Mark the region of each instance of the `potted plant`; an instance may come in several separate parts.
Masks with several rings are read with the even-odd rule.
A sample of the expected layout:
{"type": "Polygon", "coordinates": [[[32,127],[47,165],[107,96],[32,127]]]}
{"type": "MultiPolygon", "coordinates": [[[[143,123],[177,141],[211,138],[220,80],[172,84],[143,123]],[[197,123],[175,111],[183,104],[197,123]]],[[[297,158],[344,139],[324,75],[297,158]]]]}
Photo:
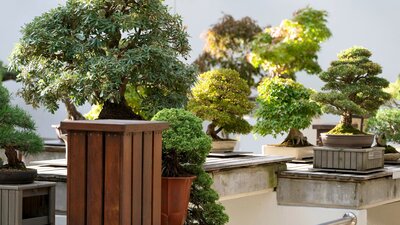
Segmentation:
{"type": "Polygon", "coordinates": [[[185,221],[190,195],[190,218],[187,219],[187,223],[191,224],[196,221],[201,222],[198,224],[221,225],[227,223],[227,217],[223,212],[223,207],[215,202],[219,196],[211,188],[212,181],[208,174],[205,173],[203,166],[207,155],[211,147],[211,139],[202,131],[202,120],[195,116],[191,113],[182,109],[165,109],[160,111],[154,116],[152,120],[159,121],[167,121],[170,125],[169,129],[163,131],[162,138],[163,145],[162,146],[162,176],[162,225],[182,225],[185,221]],[[214,218],[208,218],[206,217],[213,214],[214,218]],[[196,176],[197,177],[192,186],[191,185],[196,176]]]}
{"type": "Polygon", "coordinates": [[[392,146],[387,144],[388,141],[399,144],[400,142],[400,109],[396,108],[385,108],[377,111],[376,115],[368,120],[367,125],[367,130],[372,133],[376,134],[376,145],[385,148],[385,160],[392,161],[396,160],[400,158],[400,153],[392,146]]]}
{"type": "Polygon", "coordinates": [[[389,82],[383,78],[378,77],[382,70],[380,65],[370,60],[371,53],[368,49],[361,47],[353,47],[338,53],[338,60],[332,62],[330,67],[326,71],[319,74],[320,79],[326,83],[322,88],[322,92],[315,94],[314,99],[322,104],[322,108],[324,112],[336,114],[341,116],[341,121],[337,126],[328,132],[321,135],[322,141],[325,146],[338,147],[344,146],[347,147],[371,147],[374,136],[363,132],[353,127],[352,122],[353,115],[357,114],[358,116],[365,117],[373,116],[382,104],[390,99],[390,94],[386,93],[382,89],[388,86],[389,82]]]}
{"type": "Polygon", "coordinates": [[[200,118],[211,122],[207,128],[207,133],[213,140],[213,151],[232,151],[236,143],[236,140],[221,137],[219,134],[222,130],[227,134],[231,133],[246,134],[251,131],[251,125],[242,117],[245,115],[250,113],[255,105],[248,99],[251,92],[250,89],[245,80],[241,79],[238,72],[230,69],[216,69],[199,75],[198,81],[192,89],[192,95],[188,103],[188,109],[200,118]]]}
{"type": "Polygon", "coordinates": [[[0,148],[4,149],[7,160],[7,164],[3,165],[0,165],[0,184],[19,184],[32,183],[37,175],[37,171],[34,169],[28,169],[20,159],[17,152],[21,152],[26,155],[40,153],[43,149],[43,141],[35,132],[35,126],[34,122],[26,112],[15,106],[11,106],[8,91],[0,83],[0,148]]]}
{"type": "Polygon", "coordinates": [[[265,78],[258,87],[258,96],[256,100],[258,105],[255,115],[257,121],[253,128],[254,132],[263,135],[271,134],[275,137],[279,134],[289,133],[283,142],[277,145],[263,145],[263,151],[265,155],[284,155],[294,157],[300,159],[314,156],[312,146],[299,130],[310,126],[313,117],[321,114],[320,106],[315,102],[309,99],[312,93],[311,89],[306,88],[301,84],[296,82],[291,79],[286,79],[278,77],[272,78],[265,78]]]}

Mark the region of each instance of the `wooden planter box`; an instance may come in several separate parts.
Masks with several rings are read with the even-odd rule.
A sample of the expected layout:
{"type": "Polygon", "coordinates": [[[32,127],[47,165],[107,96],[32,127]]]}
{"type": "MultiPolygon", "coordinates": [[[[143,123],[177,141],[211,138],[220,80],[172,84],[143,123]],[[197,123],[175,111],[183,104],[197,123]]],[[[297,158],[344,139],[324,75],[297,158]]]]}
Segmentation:
{"type": "Polygon", "coordinates": [[[371,170],[380,169],[384,167],[384,148],[379,147],[367,148],[363,149],[343,148],[321,147],[314,147],[314,157],[313,168],[320,169],[342,170],[345,171],[366,171],[371,170]]]}
{"type": "Polygon", "coordinates": [[[314,153],[313,152],[313,146],[301,147],[285,147],[269,145],[263,145],[262,147],[263,155],[267,155],[284,156],[292,157],[297,160],[305,159],[308,158],[312,158],[314,153]]]}
{"type": "Polygon", "coordinates": [[[159,122],[124,120],[96,120],[94,121],[75,121],[61,122],[61,128],[67,130],[68,144],[67,210],[67,225],[161,225],[161,160],[162,130],[167,128],[168,124],[164,122],[159,122]]]}
{"type": "Polygon", "coordinates": [[[0,225],[55,225],[55,182],[35,182],[31,184],[15,185],[0,185],[0,225]]]}

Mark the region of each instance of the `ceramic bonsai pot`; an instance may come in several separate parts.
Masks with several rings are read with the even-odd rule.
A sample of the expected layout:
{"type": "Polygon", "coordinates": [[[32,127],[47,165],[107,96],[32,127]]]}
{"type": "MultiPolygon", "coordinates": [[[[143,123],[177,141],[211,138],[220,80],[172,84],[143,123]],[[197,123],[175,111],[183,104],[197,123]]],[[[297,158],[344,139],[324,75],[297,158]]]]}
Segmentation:
{"type": "Polygon", "coordinates": [[[216,153],[221,153],[232,152],[234,149],[236,145],[237,141],[235,140],[224,140],[220,141],[213,141],[212,143],[212,147],[211,152],[216,153]]]}
{"type": "Polygon", "coordinates": [[[26,184],[33,183],[37,175],[37,170],[35,169],[27,169],[23,170],[15,169],[0,169],[0,184],[26,184]]]}
{"type": "Polygon", "coordinates": [[[272,155],[285,156],[292,157],[297,160],[305,159],[306,158],[312,158],[314,153],[313,152],[313,147],[315,146],[295,147],[276,146],[272,145],[262,145],[263,155],[272,155]]]}
{"type": "Polygon", "coordinates": [[[323,146],[332,147],[338,147],[359,148],[366,148],[370,147],[373,143],[374,139],[374,135],[366,134],[343,135],[329,134],[325,133],[321,133],[321,138],[323,145],[323,146]]]}
{"type": "Polygon", "coordinates": [[[183,225],[186,219],[188,206],[190,197],[190,192],[192,183],[196,176],[192,176],[190,177],[162,177],[162,196],[161,209],[162,213],[161,220],[161,225],[183,225]]]}

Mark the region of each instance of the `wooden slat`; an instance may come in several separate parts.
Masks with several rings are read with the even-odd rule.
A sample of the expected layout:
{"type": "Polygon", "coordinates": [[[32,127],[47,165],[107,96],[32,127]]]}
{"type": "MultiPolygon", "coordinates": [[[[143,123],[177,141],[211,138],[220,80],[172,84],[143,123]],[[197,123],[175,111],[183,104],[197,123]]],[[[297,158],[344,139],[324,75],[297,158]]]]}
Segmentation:
{"type": "Polygon", "coordinates": [[[153,132],[144,132],[143,143],[143,192],[142,190],[143,196],[142,221],[142,225],[152,225],[152,221],[153,217],[152,213],[153,201],[152,197],[153,193],[152,191],[153,187],[152,185],[153,179],[153,161],[152,163],[153,157],[152,151],[153,145],[153,132]]]}
{"type": "Polygon", "coordinates": [[[8,209],[9,205],[8,198],[8,190],[1,190],[2,199],[1,204],[2,205],[1,210],[1,219],[0,217],[1,222],[0,224],[3,225],[8,225],[8,209]]]}
{"type": "Polygon", "coordinates": [[[87,172],[87,214],[91,216],[87,216],[87,225],[103,225],[103,202],[104,180],[104,168],[103,137],[102,132],[88,132],[88,150],[87,155],[88,159],[87,172]]]}
{"type": "Polygon", "coordinates": [[[15,210],[16,204],[16,191],[14,190],[9,190],[8,193],[9,204],[8,205],[8,225],[15,225],[15,210]]]}
{"type": "Polygon", "coordinates": [[[142,225],[142,164],[143,148],[142,141],[143,137],[142,132],[137,132],[132,134],[132,144],[133,150],[132,159],[133,163],[132,180],[132,225],[142,225]]]}
{"type": "Polygon", "coordinates": [[[341,151],[340,153],[339,151],[339,163],[338,167],[341,169],[345,169],[345,152],[341,151]]]}
{"type": "MultiPolygon", "coordinates": [[[[15,221],[18,225],[22,224],[22,215],[23,199],[22,195],[23,197],[22,191],[17,191],[16,194],[16,198],[15,203],[16,207],[15,212],[15,221]]],[[[54,199],[51,200],[54,202],[54,199]]],[[[50,199],[49,200],[50,202],[50,199]]]]}
{"type": "Polygon", "coordinates": [[[123,137],[123,145],[120,152],[122,159],[122,163],[121,190],[120,194],[121,204],[121,225],[131,225],[132,197],[132,133],[126,133],[123,137]]]}
{"type": "Polygon", "coordinates": [[[82,132],[70,132],[68,135],[68,174],[67,187],[68,191],[67,196],[68,196],[67,207],[67,224],[72,225],[85,224],[86,220],[85,218],[86,212],[86,160],[86,133],[82,132]]]}
{"type": "Polygon", "coordinates": [[[160,131],[154,131],[153,134],[153,206],[152,210],[153,214],[153,221],[152,225],[157,225],[161,224],[161,178],[162,150],[161,152],[162,144],[162,132],[160,131]]]}
{"type": "Polygon", "coordinates": [[[48,192],[49,198],[48,202],[49,206],[49,224],[51,225],[55,225],[55,186],[49,188],[49,194],[48,192]]]}
{"type": "Polygon", "coordinates": [[[120,133],[105,133],[105,174],[104,207],[104,224],[109,225],[120,224],[120,196],[121,188],[120,184],[121,174],[121,163],[120,154],[122,142],[122,138],[120,133]]]}
{"type": "Polygon", "coordinates": [[[344,168],[347,169],[351,169],[351,152],[345,152],[345,154],[344,158],[346,159],[345,161],[344,168]]]}

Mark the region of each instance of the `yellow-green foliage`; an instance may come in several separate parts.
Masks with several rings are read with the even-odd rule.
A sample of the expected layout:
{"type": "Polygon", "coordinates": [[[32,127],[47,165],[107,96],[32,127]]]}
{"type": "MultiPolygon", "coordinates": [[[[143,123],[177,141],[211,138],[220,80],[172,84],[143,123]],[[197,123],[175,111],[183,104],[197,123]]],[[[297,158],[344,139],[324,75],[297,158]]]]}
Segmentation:
{"type": "Polygon", "coordinates": [[[192,89],[192,95],[188,103],[188,109],[201,118],[212,122],[216,126],[221,128],[228,133],[236,133],[245,134],[251,132],[251,126],[247,121],[243,119],[243,116],[250,113],[255,105],[247,99],[251,92],[249,87],[236,71],[229,69],[217,69],[202,74],[200,75],[197,83],[192,89]]]}
{"type": "Polygon", "coordinates": [[[259,97],[258,95],[257,102],[259,106],[255,114],[257,122],[253,130],[257,133],[264,135],[271,134],[275,136],[278,134],[282,134],[292,128],[303,129],[311,125],[312,118],[322,113],[317,103],[310,100],[310,95],[312,94],[312,90],[304,87],[302,84],[296,82],[291,79],[285,79],[277,77],[273,78],[265,78],[258,87],[259,97]]]}
{"type": "Polygon", "coordinates": [[[362,134],[366,134],[364,133],[358,129],[352,126],[348,126],[344,124],[340,123],[337,125],[327,133],[330,134],[334,134],[347,135],[362,134]]]}

